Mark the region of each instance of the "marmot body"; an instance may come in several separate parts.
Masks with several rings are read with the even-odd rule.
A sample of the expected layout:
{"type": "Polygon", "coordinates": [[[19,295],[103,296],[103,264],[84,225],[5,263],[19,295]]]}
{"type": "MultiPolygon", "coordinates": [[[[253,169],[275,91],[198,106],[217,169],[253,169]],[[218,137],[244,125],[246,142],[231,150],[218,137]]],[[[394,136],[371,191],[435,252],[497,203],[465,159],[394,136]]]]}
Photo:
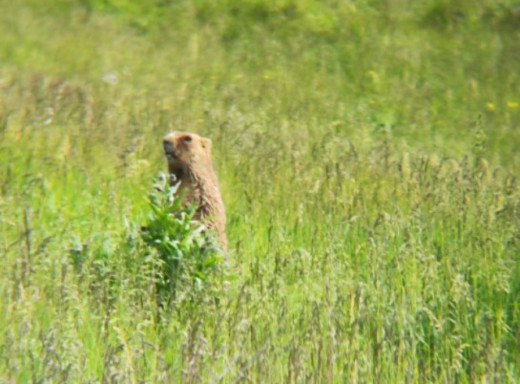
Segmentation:
{"type": "Polygon", "coordinates": [[[163,138],[163,145],[168,164],[168,170],[170,174],[174,174],[181,183],[179,191],[185,191],[184,203],[193,203],[197,206],[196,219],[207,219],[208,226],[216,232],[220,245],[225,249],[227,245],[227,239],[225,233],[226,218],[224,205],[221,196],[217,177],[212,165],[211,156],[211,141],[196,134],[184,132],[171,132],[163,138]]]}

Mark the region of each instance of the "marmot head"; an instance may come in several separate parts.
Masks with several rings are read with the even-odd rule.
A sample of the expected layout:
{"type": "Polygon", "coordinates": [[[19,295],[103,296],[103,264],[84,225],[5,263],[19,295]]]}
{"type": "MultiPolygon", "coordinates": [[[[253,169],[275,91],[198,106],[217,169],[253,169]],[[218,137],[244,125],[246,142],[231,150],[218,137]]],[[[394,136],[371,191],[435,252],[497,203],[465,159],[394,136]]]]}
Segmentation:
{"type": "Polygon", "coordinates": [[[163,145],[170,173],[174,173],[179,178],[183,178],[186,174],[188,169],[192,169],[200,165],[206,166],[211,163],[210,154],[211,156],[211,140],[193,133],[183,132],[172,132],[163,137],[163,145]]]}

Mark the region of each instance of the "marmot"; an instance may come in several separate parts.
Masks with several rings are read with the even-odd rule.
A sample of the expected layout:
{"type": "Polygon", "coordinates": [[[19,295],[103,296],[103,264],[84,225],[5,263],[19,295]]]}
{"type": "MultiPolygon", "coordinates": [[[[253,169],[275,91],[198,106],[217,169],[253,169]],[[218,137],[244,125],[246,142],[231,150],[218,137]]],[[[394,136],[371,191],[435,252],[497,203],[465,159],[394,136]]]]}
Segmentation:
{"type": "Polygon", "coordinates": [[[219,243],[223,249],[227,249],[227,240],[225,232],[226,219],[224,206],[221,196],[217,177],[212,165],[211,156],[211,140],[193,133],[183,132],[173,132],[166,135],[163,140],[163,145],[168,164],[168,172],[173,175],[181,182],[179,191],[185,191],[184,203],[193,203],[198,207],[194,218],[201,219],[207,218],[207,225],[217,233],[219,243]]]}

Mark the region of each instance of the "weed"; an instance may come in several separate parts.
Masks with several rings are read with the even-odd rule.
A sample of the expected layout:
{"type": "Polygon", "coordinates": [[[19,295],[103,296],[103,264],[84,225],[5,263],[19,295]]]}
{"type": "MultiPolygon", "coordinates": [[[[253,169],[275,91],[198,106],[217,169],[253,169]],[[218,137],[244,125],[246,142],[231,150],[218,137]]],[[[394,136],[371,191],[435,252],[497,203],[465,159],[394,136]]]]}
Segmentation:
{"type": "Polygon", "coordinates": [[[149,195],[150,208],[151,212],[146,225],[142,231],[142,237],[146,245],[156,250],[159,266],[157,280],[157,285],[159,301],[169,307],[183,296],[187,296],[192,299],[198,295],[211,283],[211,279],[222,259],[222,253],[219,249],[215,239],[202,222],[194,220],[196,209],[193,205],[183,208],[182,203],[183,194],[179,192],[180,182],[171,185],[170,178],[163,174],[156,178],[153,189],[149,195]]]}

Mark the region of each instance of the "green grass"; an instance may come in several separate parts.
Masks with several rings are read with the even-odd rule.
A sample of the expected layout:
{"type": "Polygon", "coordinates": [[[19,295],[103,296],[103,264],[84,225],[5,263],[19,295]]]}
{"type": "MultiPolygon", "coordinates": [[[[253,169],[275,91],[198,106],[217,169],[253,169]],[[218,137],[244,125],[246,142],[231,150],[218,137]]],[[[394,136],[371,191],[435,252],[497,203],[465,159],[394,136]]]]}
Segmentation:
{"type": "Polygon", "coordinates": [[[513,1],[470,0],[386,1],[232,1],[0,0],[0,382],[92,382],[431,383],[516,382],[520,381],[520,155],[520,55],[520,17],[513,1]],[[215,163],[227,211],[230,248],[224,273],[208,277],[211,289],[162,309],[157,303],[157,254],[141,240],[139,228],[151,218],[148,197],[155,176],[166,169],[160,139],[170,130],[194,131],[212,139],[215,163]]]}

